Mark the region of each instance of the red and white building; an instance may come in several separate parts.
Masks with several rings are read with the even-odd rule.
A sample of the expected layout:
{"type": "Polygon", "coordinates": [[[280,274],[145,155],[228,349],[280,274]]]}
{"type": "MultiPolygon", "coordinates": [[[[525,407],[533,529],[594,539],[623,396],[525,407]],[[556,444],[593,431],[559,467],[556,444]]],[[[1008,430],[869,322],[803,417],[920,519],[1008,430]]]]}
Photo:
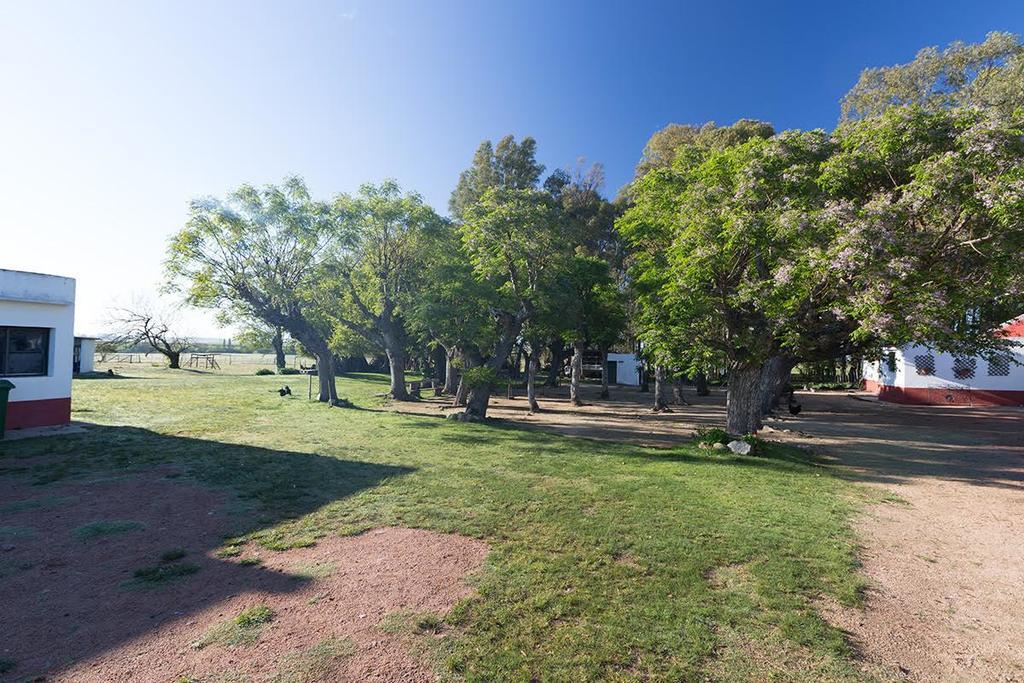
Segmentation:
{"type": "Polygon", "coordinates": [[[7,379],[16,386],[9,394],[5,429],[14,429],[65,424],[70,422],[72,372],[74,341],[75,280],[71,278],[0,269],[0,379],[7,379]]]}
{"type": "Polygon", "coordinates": [[[1024,406],[1024,315],[1005,324],[1000,332],[1016,344],[1011,350],[987,359],[979,356],[958,356],[937,352],[924,345],[911,345],[889,351],[888,357],[880,361],[865,362],[863,372],[866,390],[876,393],[880,400],[906,404],[991,406],[997,405],[1024,406]]]}

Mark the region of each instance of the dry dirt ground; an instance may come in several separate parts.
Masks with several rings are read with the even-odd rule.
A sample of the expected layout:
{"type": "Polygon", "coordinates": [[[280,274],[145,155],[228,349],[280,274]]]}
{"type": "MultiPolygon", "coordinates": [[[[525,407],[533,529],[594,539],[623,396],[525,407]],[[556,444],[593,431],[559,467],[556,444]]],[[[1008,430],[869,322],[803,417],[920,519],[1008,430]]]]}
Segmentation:
{"type": "Polygon", "coordinates": [[[176,479],[173,471],[154,470],[140,476],[48,486],[43,491],[7,476],[0,480],[0,522],[5,535],[0,546],[0,658],[18,665],[0,680],[107,681],[247,680],[430,681],[434,675],[415,645],[433,636],[434,621],[421,637],[409,632],[426,615],[443,615],[472,591],[463,579],[481,566],[488,549],[485,543],[464,537],[400,528],[381,528],[353,537],[327,537],[312,547],[273,552],[248,544],[228,558],[217,553],[230,526],[230,509],[223,495],[176,479]],[[271,610],[272,618],[264,626],[242,631],[227,625],[203,648],[195,644],[244,610],[263,605],[271,610]],[[194,567],[194,573],[172,580],[150,584],[133,576],[140,567],[194,567]],[[90,535],[85,526],[98,520],[123,522],[116,530],[90,535]],[[186,551],[182,558],[161,558],[175,548],[186,551]]]}
{"type": "MultiPolygon", "coordinates": [[[[763,436],[807,446],[834,461],[847,475],[890,491],[887,502],[869,506],[855,524],[861,540],[863,571],[869,583],[864,610],[845,610],[822,604],[826,618],[847,631],[870,670],[884,669],[899,678],[917,681],[1024,681],[1024,409],[902,406],[871,401],[866,394],[800,393],[803,410],[797,418],[787,414],[768,423],[778,430],[763,436]]],[[[690,406],[673,406],[673,413],[654,415],[649,410],[650,395],[623,388],[613,389],[611,402],[598,400],[596,387],[584,387],[587,406],[572,408],[562,388],[541,399],[542,413],[528,414],[525,398],[496,400],[490,416],[572,435],[664,446],[685,441],[697,426],[724,423],[724,395],[719,391],[704,399],[686,393],[690,406]]],[[[416,404],[394,404],[391,408],[433,414],[451,412],[443,399],[430,398],[416,404]]]]}

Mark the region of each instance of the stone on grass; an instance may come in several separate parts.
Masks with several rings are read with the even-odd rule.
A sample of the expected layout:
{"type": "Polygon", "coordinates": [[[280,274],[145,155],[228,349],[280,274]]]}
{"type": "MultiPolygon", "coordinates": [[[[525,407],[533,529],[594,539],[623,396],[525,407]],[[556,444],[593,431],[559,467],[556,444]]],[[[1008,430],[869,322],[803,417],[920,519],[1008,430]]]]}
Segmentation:
{"type": "Polygon", "coordinates": [[[752,448],[750,444],[745,441],[739,440],[734,440],[728,443],[728,448],[734,453],[742,455],[746,455],[750,453],[752,448]]]}

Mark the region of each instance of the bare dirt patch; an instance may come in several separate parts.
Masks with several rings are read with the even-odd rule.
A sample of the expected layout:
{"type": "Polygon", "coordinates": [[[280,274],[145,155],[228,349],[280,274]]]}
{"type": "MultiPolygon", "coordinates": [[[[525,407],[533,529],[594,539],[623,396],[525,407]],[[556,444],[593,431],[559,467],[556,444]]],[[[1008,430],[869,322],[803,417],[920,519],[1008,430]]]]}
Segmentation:
{"type": "Polygon", "coordinates": [[[393,612],[442,616],[473,591],[463,579],[481,566],[488,549],[483,542],[455,535],[403,528],[381,528],[353,537],[325,537],[312,547],[275,552],[247,543],[235,557],[219,557],[216,551],[235,524],[226,510],[227,496],[168,476],[169,471],[151,471],[143,475],[101,481],[31,487],[10,477],[0,478],[0,528],[10,531],[0,541],[0,634],[0,658],[15,665],[0,680],[26,680],[38,675],[54,681],[319,680],[427,681],[434,678],[430,664],[409,650],[408,639],[381,626],[393,612]],[[259,605],[267,608],[273,616],[234,646],[220,641],[196,648],[195,643],[212,629],[259,605]],[[153,570],[139,578],[139,569],[153,570]]]}
{"type": "Polygon", "coordinates": [[[794,430],[773,436],[814,446],[817,451],[832,455],[852,476],[887,490],[887,501],[867,508],[855,525],[864,546],[860,556],[869,585],[863,611],[829,603],[821,604],[822,615],[847,632],[869,666],[881,667],[898,678],[917,681],[1024,681],[1024,413],[1020,409],[904,406],[858,400],[835,394],[802,395],[804,411],[799,418],[787,418],[783,425],[794,430]]]}

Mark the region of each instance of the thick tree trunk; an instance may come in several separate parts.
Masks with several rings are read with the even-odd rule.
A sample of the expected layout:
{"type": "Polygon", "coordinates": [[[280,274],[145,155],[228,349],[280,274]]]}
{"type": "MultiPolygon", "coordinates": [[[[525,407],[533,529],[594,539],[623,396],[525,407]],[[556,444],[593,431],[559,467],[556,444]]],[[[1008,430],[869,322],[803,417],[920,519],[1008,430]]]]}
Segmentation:
{"type": "Polygon", "coordinates": [[[575,406],[579,406],[583,405],[580,392],[583,374],[583,358],[584,342],[581,340],[577,340],[572,343],[573,353],[571,371],[570,394],[570,403],[575,406]]]}
{"type": "Polygon", "coordinates": [[[704,371],[698,371],[694,377],[695,391],[698,396],[708,396],[710,392],[707,381],[707,377],[704,371]]]}
{"type": "Polygon", "coordinates": [[[545,383],[546,386],[553,387],[557,387],[563,365],[564,357],[564,344],[560,338],[550,344],[549,348],[551,356],[549,369],[545,383]]]}
{"type": "Polygon", "coordinates": [[[727,404],[727,430],[730,435],[739,436],[755,433],[762,427],[762,384],[766,376],[765,364],[734,366],[730,371],[728,379],[727,404]]]}
{"type": "MultiPolygon", "coordinates": [[[[485,364],[497,375],[509,354],[522,328],[522,318],[508,314],[502,322],[502,335],[494,351],[494,355],[485,364]]],[[[490,397],[494,389],[494,385],[490,383],[482,383],[469,388],[469,392],[466,402],[466,409],[459,419],[465,420],[480,420],[485,419],[490,397]]]]}
{"type": "Polygon", "coordinates": [[[317,369],[319,389],[318,401],[328,403],[333,405],[338,399],[336,388],[335,379],[334,357],[332,352],[324,346],[320,351],[314,351],[314,357],[317,363],[317,369]]]}
{"type": "Polygon", "coordinates": [[[534,351],[527,357],[527,395],[530,412],[536,412],[540,411],[540,407],[536,397],[536,379],[539,368],[539,353],[536,346],[534,351]]]}
{"type": "Polygon", "coordinates": [[[181,353],[179,352],[169,351],[171,352],[165,352],[169,362],[169,369],[180,369],[180,359],[181,353]]]}
{"type": "Polygon", "coordinates": [[[411,400],[405,384],[405,357],[404,352],[397,348],[388,348],[386,351],[390,367],[390,388],[389,393],[392,398],[396,400],[405,401],[411,400]]]}
{"type": "Polygon", "coordinates": [[[272,344],[275,355],[275,366],[280,371],[286,367],[286,359],[283,344],[283,332],[281,326],[276,326],[274,335],[272,340],[272,344]]]}
{"type": "Polygon", "coordinates": [[[458,391],[459,378],[459,374],[454,362],[455,357],[458,352],[455,346],[445,350],[445,367],[444,394],[449,395],[453,395],[458,391]]]}
{"type": "Polygon", "coordinates": [[[439,344],[431,350],[431,357],[433,368],[433,381],[434,395],[439,397],[442,393],[445,380],[445,367],[447,356],[445,349],[439,344]]]}
{"type": "Polygon", "coordinates": [[[601,389],[600,396],[603,400],[609,398],[608,358],[608,352],[607,348],[602,348],[600,357],[601,359],[601,389]]]}
{"type": "Polygon", "coordinates": [[[761,415],[764,416],[776,407],[789,380],[792,370],[797,362],[790,357],[776,356],[767,361],[763,368],[763,380],[761,388],[761,415]]]}
{"type": "Polygon", "coordinates": [[[654,393],[654,402],[652,410],[655,412],[671,412],[668,405],[669,395],[669,383],[666,370],[663,365],[656,365],[654,371],[655,386],[654,393]]]}
{"type": "MultiPolygon", "coordinates": [[[[461,375],[453,404],[455,406],[466,406],[470,388],[467,384],[464,371],[461,375]]],[[[482,361],[479,351],[472,347],[463,351],[462,356],[464,370],[479,366],[482,361]]]]}

